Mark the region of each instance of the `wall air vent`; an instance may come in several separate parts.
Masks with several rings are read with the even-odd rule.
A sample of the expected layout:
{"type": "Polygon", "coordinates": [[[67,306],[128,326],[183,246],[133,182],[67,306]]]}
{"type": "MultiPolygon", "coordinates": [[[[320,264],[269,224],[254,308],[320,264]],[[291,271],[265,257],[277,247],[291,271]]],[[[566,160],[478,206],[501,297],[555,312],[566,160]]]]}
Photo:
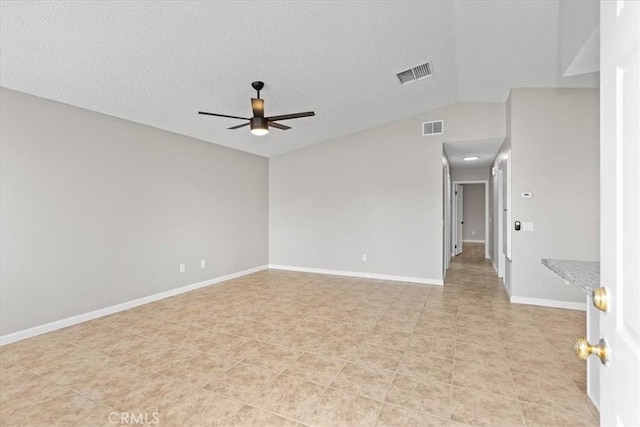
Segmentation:
{"type": "Polygon", "coordinates": [[[435,135],[444,133],[444,124],[442,120],[439,121],[423,122],[422,131],[422,135],[425,136],[435,135]]]}
{"type": "Polygon", "coordinates": [[[430,62],[426,62],[426,63],[418,65],[407,70],[402,71],[396,74],[401,84],[404,85],[429,77],[433,74],[431,64],[430,62]]]}

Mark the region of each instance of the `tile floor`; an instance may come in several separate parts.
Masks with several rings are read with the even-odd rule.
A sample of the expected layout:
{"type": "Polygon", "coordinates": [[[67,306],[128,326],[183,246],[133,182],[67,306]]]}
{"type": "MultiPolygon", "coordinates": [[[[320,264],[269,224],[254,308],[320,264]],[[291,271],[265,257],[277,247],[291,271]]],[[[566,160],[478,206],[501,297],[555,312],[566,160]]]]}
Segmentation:
{"type": "Polygon", "coordinates": [[[444,287],[279,271],[265,271],[147,305],[0,348],[0,426],[93,426],[138,425],[195,426],[219,425],[242,426],[321,426],[598,425],[598,416],[585,394],[585,364],[574,358],[572,340],[584,332],[585,318],[582,312],[510,304],[490,264],[484,260],[482,245],[466,245],[465,252],[452,263],[444,287]]]}

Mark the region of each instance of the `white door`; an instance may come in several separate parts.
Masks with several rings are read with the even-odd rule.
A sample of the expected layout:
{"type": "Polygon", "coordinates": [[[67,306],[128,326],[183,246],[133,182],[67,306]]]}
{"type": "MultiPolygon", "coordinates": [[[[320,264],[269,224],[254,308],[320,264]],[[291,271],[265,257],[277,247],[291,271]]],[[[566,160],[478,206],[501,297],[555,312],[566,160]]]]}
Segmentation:
{"type": "Polygon", "coordinates": [[[498,204],[498,211],[495,217],[498,224],[498,275],[500,278],[504,278],[505,270],[504,240],[503,236],[504,232],[504,223],[503,219],[504,211],[504,193],[502,189],[503,185],[503,172],[500,168],[497,172],[497,182],[498,204]]]}
{"type": "Polygon", "coordinates": [[[640,171],[640,45],[640,1],[601,1],[601,62],[600,66],[601,92],[601,285],[609,288],[611,299],[609,312],[600,314],[600,334],[608,343],[610,350],[609,365],[600,367],[600,405],[602,425],[640,426],[640,171]]]}
{"type": "Polygon", "coordinates": [[[503,225],[503,248],[504,254],[507,259],[511,260],[511,239],[512,235],[511,212],[511,177],[510,150],[506,152],[506,157],[503,164],[504,165],[503,174],[503,185],[501,191],[503,191],[503,213],[502,217],[503,225]]]}
{"type": "Polygon", "coordinates": [[[463,186],[460,184],[456,184],[455,187],[456,212],[455,215],[456,220],[455,223],[455,246],[454,251],[455,255],[461,254],[463,250],[463,223],[464,225],[463,216],[463,186]]]}
{"type": "Polygon", "coordinates": [[[445,241],[444,250],[443,278],[448,269],[451,257],[451,182],[449,168],[445,167],[443,180],[444,184],[444,243],[445,241]]]}

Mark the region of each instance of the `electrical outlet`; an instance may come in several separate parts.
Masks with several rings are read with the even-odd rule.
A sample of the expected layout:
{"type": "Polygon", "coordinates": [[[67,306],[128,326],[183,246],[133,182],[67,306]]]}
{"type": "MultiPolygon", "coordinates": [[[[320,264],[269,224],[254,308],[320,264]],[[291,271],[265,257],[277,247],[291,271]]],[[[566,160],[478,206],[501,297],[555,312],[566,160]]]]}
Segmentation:
{"type": "Polygon", "coordinates": [[[186,265],[184,264],[180,264],[179,267],[179,272],[181,273],[185,273],[186,271],[186,265]]]}
{"type": "Polygon", "coordinates": [[[368,260],[367,254],[362,254],[362,260],[363,262],[367,262],[368,260]]]}
{"type": "Polygon", "coordinates": [[[206,260],[204,259],[202,259],[200,263],[201,268],[204,268],[202,269],[206,268],[206,260]]]}

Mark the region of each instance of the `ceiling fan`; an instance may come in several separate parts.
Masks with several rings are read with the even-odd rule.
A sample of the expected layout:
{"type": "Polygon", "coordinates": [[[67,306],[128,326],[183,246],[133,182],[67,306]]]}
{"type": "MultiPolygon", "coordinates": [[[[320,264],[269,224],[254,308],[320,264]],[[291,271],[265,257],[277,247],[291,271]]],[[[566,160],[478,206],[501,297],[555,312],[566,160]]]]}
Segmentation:
{"type": "Polygon", "coordinates": [[[199,111],[198,114],[237,119],[246,120],[249,122],[243,124],[230,127],[227,129],[237,129],[246,126],[250,126],[252,135],[266,135],[269,131],[269,126],[281,130],[287,130],[291,127],[275,122],[278,121],[313,116],[316,114],[312,111],[267,117],[264,116],[264,100],[260,98],[260,92],[264,86],[263,81],[254,81],[251,86],[257,91],[257,98],[251,98],[253,117],[249,118],[214,113],[199,111]]]}

